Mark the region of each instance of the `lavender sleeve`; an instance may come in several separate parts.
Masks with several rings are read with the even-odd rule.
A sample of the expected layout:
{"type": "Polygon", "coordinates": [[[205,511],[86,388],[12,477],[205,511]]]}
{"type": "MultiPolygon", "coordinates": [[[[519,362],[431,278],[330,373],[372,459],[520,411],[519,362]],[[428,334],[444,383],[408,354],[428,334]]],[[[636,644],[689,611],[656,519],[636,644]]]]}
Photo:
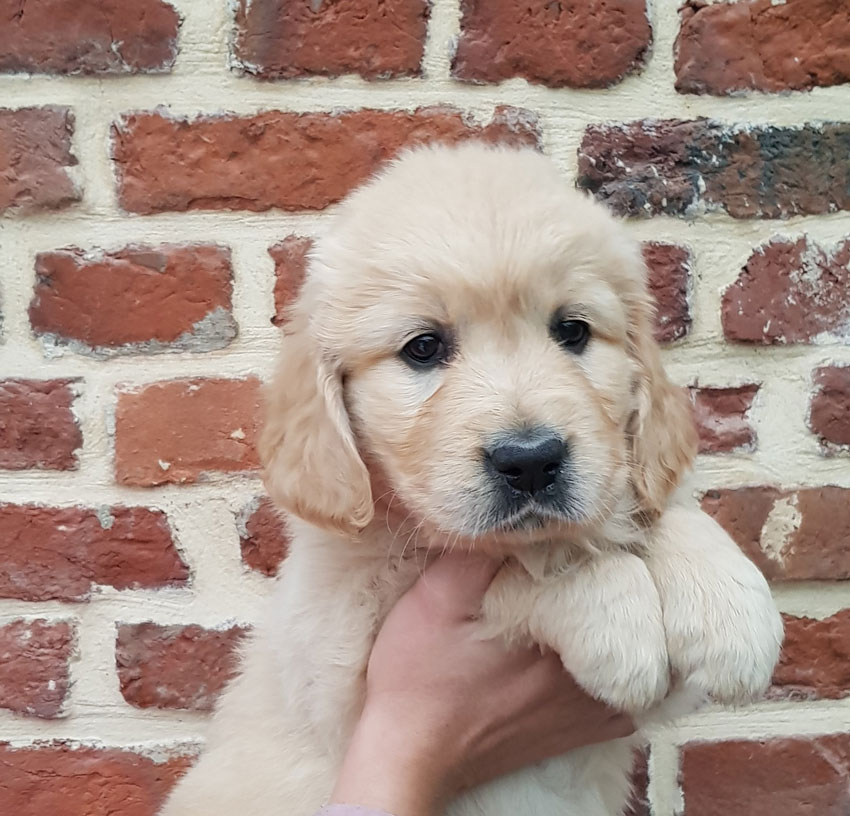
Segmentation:
{"type": "Polygon", "coordinates": [[[327,806],[318,811],[314,816],[393,816],[386,812],[354,805],[346,805],[339,804],[327,806]]]}

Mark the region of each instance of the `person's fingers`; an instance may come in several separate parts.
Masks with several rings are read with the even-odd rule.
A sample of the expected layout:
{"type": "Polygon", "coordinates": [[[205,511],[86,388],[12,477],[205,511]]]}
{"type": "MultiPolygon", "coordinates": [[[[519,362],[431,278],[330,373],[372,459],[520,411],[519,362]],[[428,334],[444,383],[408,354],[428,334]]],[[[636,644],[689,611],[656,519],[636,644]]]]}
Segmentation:
{"type": "Polygon", "coordinates": [[[473,617],[479,614],[483,598],[493,579],[501,566],[501,561],[480,554],[456,552],[447,554],[436,560],[424,573],[417,584],[417,588],[439,612],[447,617],[460,620],[473,617]]]}

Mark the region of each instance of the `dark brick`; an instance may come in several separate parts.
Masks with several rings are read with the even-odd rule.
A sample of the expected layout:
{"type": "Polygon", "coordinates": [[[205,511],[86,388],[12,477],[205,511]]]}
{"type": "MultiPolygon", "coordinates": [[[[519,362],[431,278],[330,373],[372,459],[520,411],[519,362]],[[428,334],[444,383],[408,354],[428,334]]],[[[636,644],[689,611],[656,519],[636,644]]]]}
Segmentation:
{"type": "Polygon", "coordinates": [[[614,125],[592,125],[586,129],[579,152],[578,186],[589,191],[619,214],[628,216],[691,215],[707,210],[721,210],[736,218],[784,218],[796,215],[817,215],[850,208],[850,123],[809,124],[797,128],[766,126],[731,126],[704,119],[690,120],[646,120],[614,125]]]}

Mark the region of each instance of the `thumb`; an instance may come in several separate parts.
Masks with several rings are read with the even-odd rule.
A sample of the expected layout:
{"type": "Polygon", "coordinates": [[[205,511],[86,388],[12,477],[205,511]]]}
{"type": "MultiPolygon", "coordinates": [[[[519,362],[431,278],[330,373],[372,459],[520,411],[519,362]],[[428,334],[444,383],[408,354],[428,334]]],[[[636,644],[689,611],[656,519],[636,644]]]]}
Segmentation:
{"type": "Polygon", "coordinates": [[[468,619],[478,615],[485,594],[503,562],[480,554],[457,552],[443,555],[430,565],[419,580],[417,589],[425,594],[428,603],[435,613],[451,619],[460,620],[468,619]]]}

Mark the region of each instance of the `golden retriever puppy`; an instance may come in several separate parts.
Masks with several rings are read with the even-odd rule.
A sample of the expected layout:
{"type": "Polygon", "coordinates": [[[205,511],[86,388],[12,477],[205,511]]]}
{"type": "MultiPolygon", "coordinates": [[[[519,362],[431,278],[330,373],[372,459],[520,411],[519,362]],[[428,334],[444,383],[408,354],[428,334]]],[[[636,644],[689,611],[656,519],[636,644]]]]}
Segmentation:
{"type": "MultiPolygon", "coordinates": [[[[665,376],[652,335],[653,315],[640,248],[603,208],[567,187],[548,160],[534,151],[469,145],[410,150],[348,199],[311,256],[307,279],[285,329],[282,360],[271,388],[261,449],[269,494],[287,512],[294,540],[271,603],[213,720],[208,748],[165,805],[164,816],[310,816],[328,797],[363,700],[364,672],[373,638],[389,608],[416,578],[427,560],[447,546],[484,551],[507,560],[484,600],[483,619],[494,634],[547,644],[588,692],[644,722],[703,696],[734,704],[758,696],[768,685],[781,641],[781,624],[764,578],[718,526],[687,499],[672,495],[695,453],[695,436],[685,396],[665,376]]],[[[631,738],[581,749],[467,792],[448,807],[450,816],[607,816],[620,812],[627,797],[631,738]]]]}

